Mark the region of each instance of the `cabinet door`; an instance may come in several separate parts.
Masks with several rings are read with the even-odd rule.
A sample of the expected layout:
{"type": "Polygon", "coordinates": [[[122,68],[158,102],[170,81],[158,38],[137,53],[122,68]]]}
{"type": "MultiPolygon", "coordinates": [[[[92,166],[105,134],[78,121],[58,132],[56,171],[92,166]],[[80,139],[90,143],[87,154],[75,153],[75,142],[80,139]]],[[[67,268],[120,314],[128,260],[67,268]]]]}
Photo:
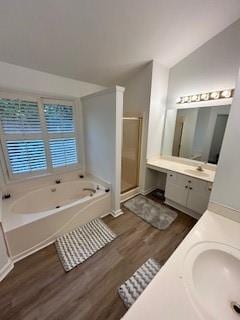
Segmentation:
{"type": "Polygon", "coordinates": [[[166,186],[165,191],[165,196],[166,198],[179,204],[185,206],[187,205],[188,191],[187,185],[185,179],[182,180],[182,176],[183,178],[184,176],[174,173],[168,173],[166,186]]]}
{"type": "Polygon", "coordinates": [[[209,199],[211,191],[211,189],[209,185],[207,182],[196,179],[191,179],[191,183],[189,187],[189,193],[187,201],[187,207],[192,210],[198,213],[203,214],[206,210],[208,206],[209,199]]]}

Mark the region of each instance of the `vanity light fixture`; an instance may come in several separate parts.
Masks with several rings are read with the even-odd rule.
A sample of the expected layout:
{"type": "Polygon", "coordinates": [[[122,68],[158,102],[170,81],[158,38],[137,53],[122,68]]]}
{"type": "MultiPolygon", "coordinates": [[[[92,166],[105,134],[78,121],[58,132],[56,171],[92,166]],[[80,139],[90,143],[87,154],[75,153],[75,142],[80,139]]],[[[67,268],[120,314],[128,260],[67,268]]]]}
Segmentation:
{"type": "Polygon", "coordinates": [[[203,101],[213,100],[224,99],[233,97],[234,91],[234,89],[223,89],[225,90],[209,92],[197,94],[189,96],[184,96],[177,98],[176,103],[179,104],[191,103],[203,101]]]}

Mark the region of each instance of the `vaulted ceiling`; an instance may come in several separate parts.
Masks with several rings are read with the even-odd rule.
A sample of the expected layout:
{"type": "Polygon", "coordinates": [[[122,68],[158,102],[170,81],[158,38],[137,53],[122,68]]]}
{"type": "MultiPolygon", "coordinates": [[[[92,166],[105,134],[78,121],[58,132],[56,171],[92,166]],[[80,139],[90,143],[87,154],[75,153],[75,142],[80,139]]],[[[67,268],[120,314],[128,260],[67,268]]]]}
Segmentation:
{"type": "Polygon", "coordinates": [[[157,59],[161,64],[171,67],[240,17],[240,0],[234,0],[78,0],[0,0],[0,60],[10,63],[76,79],[104,85],[120,84],[150,60],[157,59]]]}

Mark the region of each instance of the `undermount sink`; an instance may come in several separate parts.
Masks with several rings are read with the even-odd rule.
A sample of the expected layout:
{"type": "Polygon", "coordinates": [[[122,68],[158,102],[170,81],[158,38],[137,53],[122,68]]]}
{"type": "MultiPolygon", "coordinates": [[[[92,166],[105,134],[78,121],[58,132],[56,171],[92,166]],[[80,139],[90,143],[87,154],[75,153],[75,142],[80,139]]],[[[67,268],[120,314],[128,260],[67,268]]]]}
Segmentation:
{"type": "Polygon", "coordinates": [[[232,247],[220,243],[212,242],[203,242],[192,247],[185,258],[183,280],[190,299],[198,311],[200,318],[212,320],[226,319],[231,320],[240,320],[240,251],[232,247]]]}
{"type": "Polygon", "coordinates": [[[186,169],[185,172],[191,174],[193,174],[197,176],[197,175],[203,177],[208,177],[209,175],[209,174],[203,171],[199,171],[196,169],[186,169]]]}

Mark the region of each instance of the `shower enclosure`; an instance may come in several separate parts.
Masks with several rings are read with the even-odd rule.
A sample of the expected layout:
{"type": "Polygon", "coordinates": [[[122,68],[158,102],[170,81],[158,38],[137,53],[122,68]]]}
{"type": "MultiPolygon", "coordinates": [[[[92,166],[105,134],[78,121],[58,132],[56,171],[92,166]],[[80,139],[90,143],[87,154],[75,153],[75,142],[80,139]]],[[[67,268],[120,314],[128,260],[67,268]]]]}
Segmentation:
{"type": "Polygon", "coordinates": [[[138,187],[139,181],[139,173],[141,145],[141,137],[142,119],[138,117],[123,117],[123,129],[122,152],[122,165],[121,188],[121,193],[124,193],[138,187]]]}

